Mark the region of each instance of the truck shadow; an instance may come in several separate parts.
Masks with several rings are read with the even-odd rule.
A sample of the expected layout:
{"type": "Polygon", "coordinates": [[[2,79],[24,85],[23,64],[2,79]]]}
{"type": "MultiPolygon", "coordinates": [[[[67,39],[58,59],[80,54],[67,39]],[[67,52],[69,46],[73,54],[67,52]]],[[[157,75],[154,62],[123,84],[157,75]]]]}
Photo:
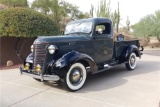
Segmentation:
{"type": "MultiPolygon", "coordinates": [[[[96,74],[92,75],[88,75],[85,85],[80,90],[75,92],[76,93],[84,93],[98,91],[114,88],[122,85],[128,82],[127,77],[138,75],[145,74],[153,72],[158,72],[159,69],[160,71],[159,62],[160,61],[140,61],[140,59],[137,63],[137,68],[135,70],[129,71],[125,68],[125,65],[120,65],[122,66],[116,67],[115,68],[96,74]]],[[[57,88],[61,90],[65,90],[61,85],[57,85],[57,83],[52,83],[44,82],[45,85],[49,85],[49,86],[57,88]]]]}
{"type": "Polygon", "coordinates": [[[76,92],[79,93],[83,93],[87,92],[98,91],[114,88],[122,85],[128,82],[127,77],[131,77],[132,76],[144,74],[156,72],[160,71],[159,62],[160,61],[138,61],[138,64],[136,69],[131,71],[129,71],[124,67],[126,66],[122,65],[118,67],[116,67],[107,71],[102,72],[98,74],[88,76],[86,83],[82,89],[76,92]]]}

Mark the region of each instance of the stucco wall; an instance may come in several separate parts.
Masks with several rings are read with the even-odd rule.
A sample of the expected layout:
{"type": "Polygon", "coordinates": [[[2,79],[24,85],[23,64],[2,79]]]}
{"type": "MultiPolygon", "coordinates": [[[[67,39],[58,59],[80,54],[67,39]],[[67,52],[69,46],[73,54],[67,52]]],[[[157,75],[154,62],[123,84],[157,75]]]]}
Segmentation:
{"type": "Polygon", "coordinates": [[[23,63],[23,61],[27,56],[30,52],[30,47],[35,39],[35,38],[19,38],[18,45],[17,47],[16,45],[18,38],[16,37],[1,37],[0,44],[0,65],[6,65],[6,64],[8,60],[12,60],[14,63],[15,64],[19,64],[23,63]],[[26,39],[26,42],[20,54],[21,54],[22,58],[22,60],[20,59],[16,53],[16,48],[20,46],[25,40],[26,39]]]}

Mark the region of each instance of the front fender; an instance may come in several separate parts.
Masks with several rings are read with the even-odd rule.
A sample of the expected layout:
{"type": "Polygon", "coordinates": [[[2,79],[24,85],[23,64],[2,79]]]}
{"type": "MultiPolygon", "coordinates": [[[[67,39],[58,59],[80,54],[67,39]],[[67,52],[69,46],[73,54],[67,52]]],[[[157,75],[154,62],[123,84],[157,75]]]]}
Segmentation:
{"type": "Polygon", "coordinates": [[[33,53],[30,53],[27,57],[25,61],[25,62],[32,63],[33,63],[33,53]]]}
{"type": "Polygon", "coordinates": [[[92,72],[98,71],[96,70],[98,69],[95,62],[94,61],[89,55],[75,51],[74,50],[72,51],[67,53],[60,58],[56,61],[54,61],[49,64],[50,66],[50,68],[51,72],[55,72],[55,73],[60,75],[63,76],[66,74],[72,64],[79,61],[83,61],[82,60],[87,62],[88,63],[90,67],[92,72]]]}
{"type": "Polygon", "coordinates": [[[141,54],[137,46],[133,45],[130,45],[127,49],[125,55],[125,59],[128,59],[129,55],[133,52],[135,53],[137,57],[141,58],[141,54]]]}

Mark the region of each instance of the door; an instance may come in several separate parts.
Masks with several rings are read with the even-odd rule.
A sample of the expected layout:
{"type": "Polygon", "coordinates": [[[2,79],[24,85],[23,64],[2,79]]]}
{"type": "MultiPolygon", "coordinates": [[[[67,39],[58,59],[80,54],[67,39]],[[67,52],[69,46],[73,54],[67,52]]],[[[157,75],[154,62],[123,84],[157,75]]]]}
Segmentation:
{"type": "Polygon", "coordinates": [[[112,24],[108,22],[101,22],[97,24],[96,24],[95,28],[94,41],[94,59],[96,62],[97,63],[104,63],[109,61],[112,60],[113,52],[113,45],[114,47],[113,40],[113,34],[111,26],[112,28],[112,24]]]}

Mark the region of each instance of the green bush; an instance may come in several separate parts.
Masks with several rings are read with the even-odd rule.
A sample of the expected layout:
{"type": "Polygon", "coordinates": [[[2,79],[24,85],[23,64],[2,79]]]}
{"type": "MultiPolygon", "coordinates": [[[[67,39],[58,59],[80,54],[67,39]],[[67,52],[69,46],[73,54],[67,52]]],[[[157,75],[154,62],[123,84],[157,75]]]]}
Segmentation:
{"type": "Polygon", "coordinates": [[[57,35],[59,32],[59,30],[55,22],[48,17],[41,13],[35,11],[28,8],[10,8],[8,9],[0,10],[0,36],[7,36],[24,37],[29,37],[40,36],[44,36],[57,35]]]}

